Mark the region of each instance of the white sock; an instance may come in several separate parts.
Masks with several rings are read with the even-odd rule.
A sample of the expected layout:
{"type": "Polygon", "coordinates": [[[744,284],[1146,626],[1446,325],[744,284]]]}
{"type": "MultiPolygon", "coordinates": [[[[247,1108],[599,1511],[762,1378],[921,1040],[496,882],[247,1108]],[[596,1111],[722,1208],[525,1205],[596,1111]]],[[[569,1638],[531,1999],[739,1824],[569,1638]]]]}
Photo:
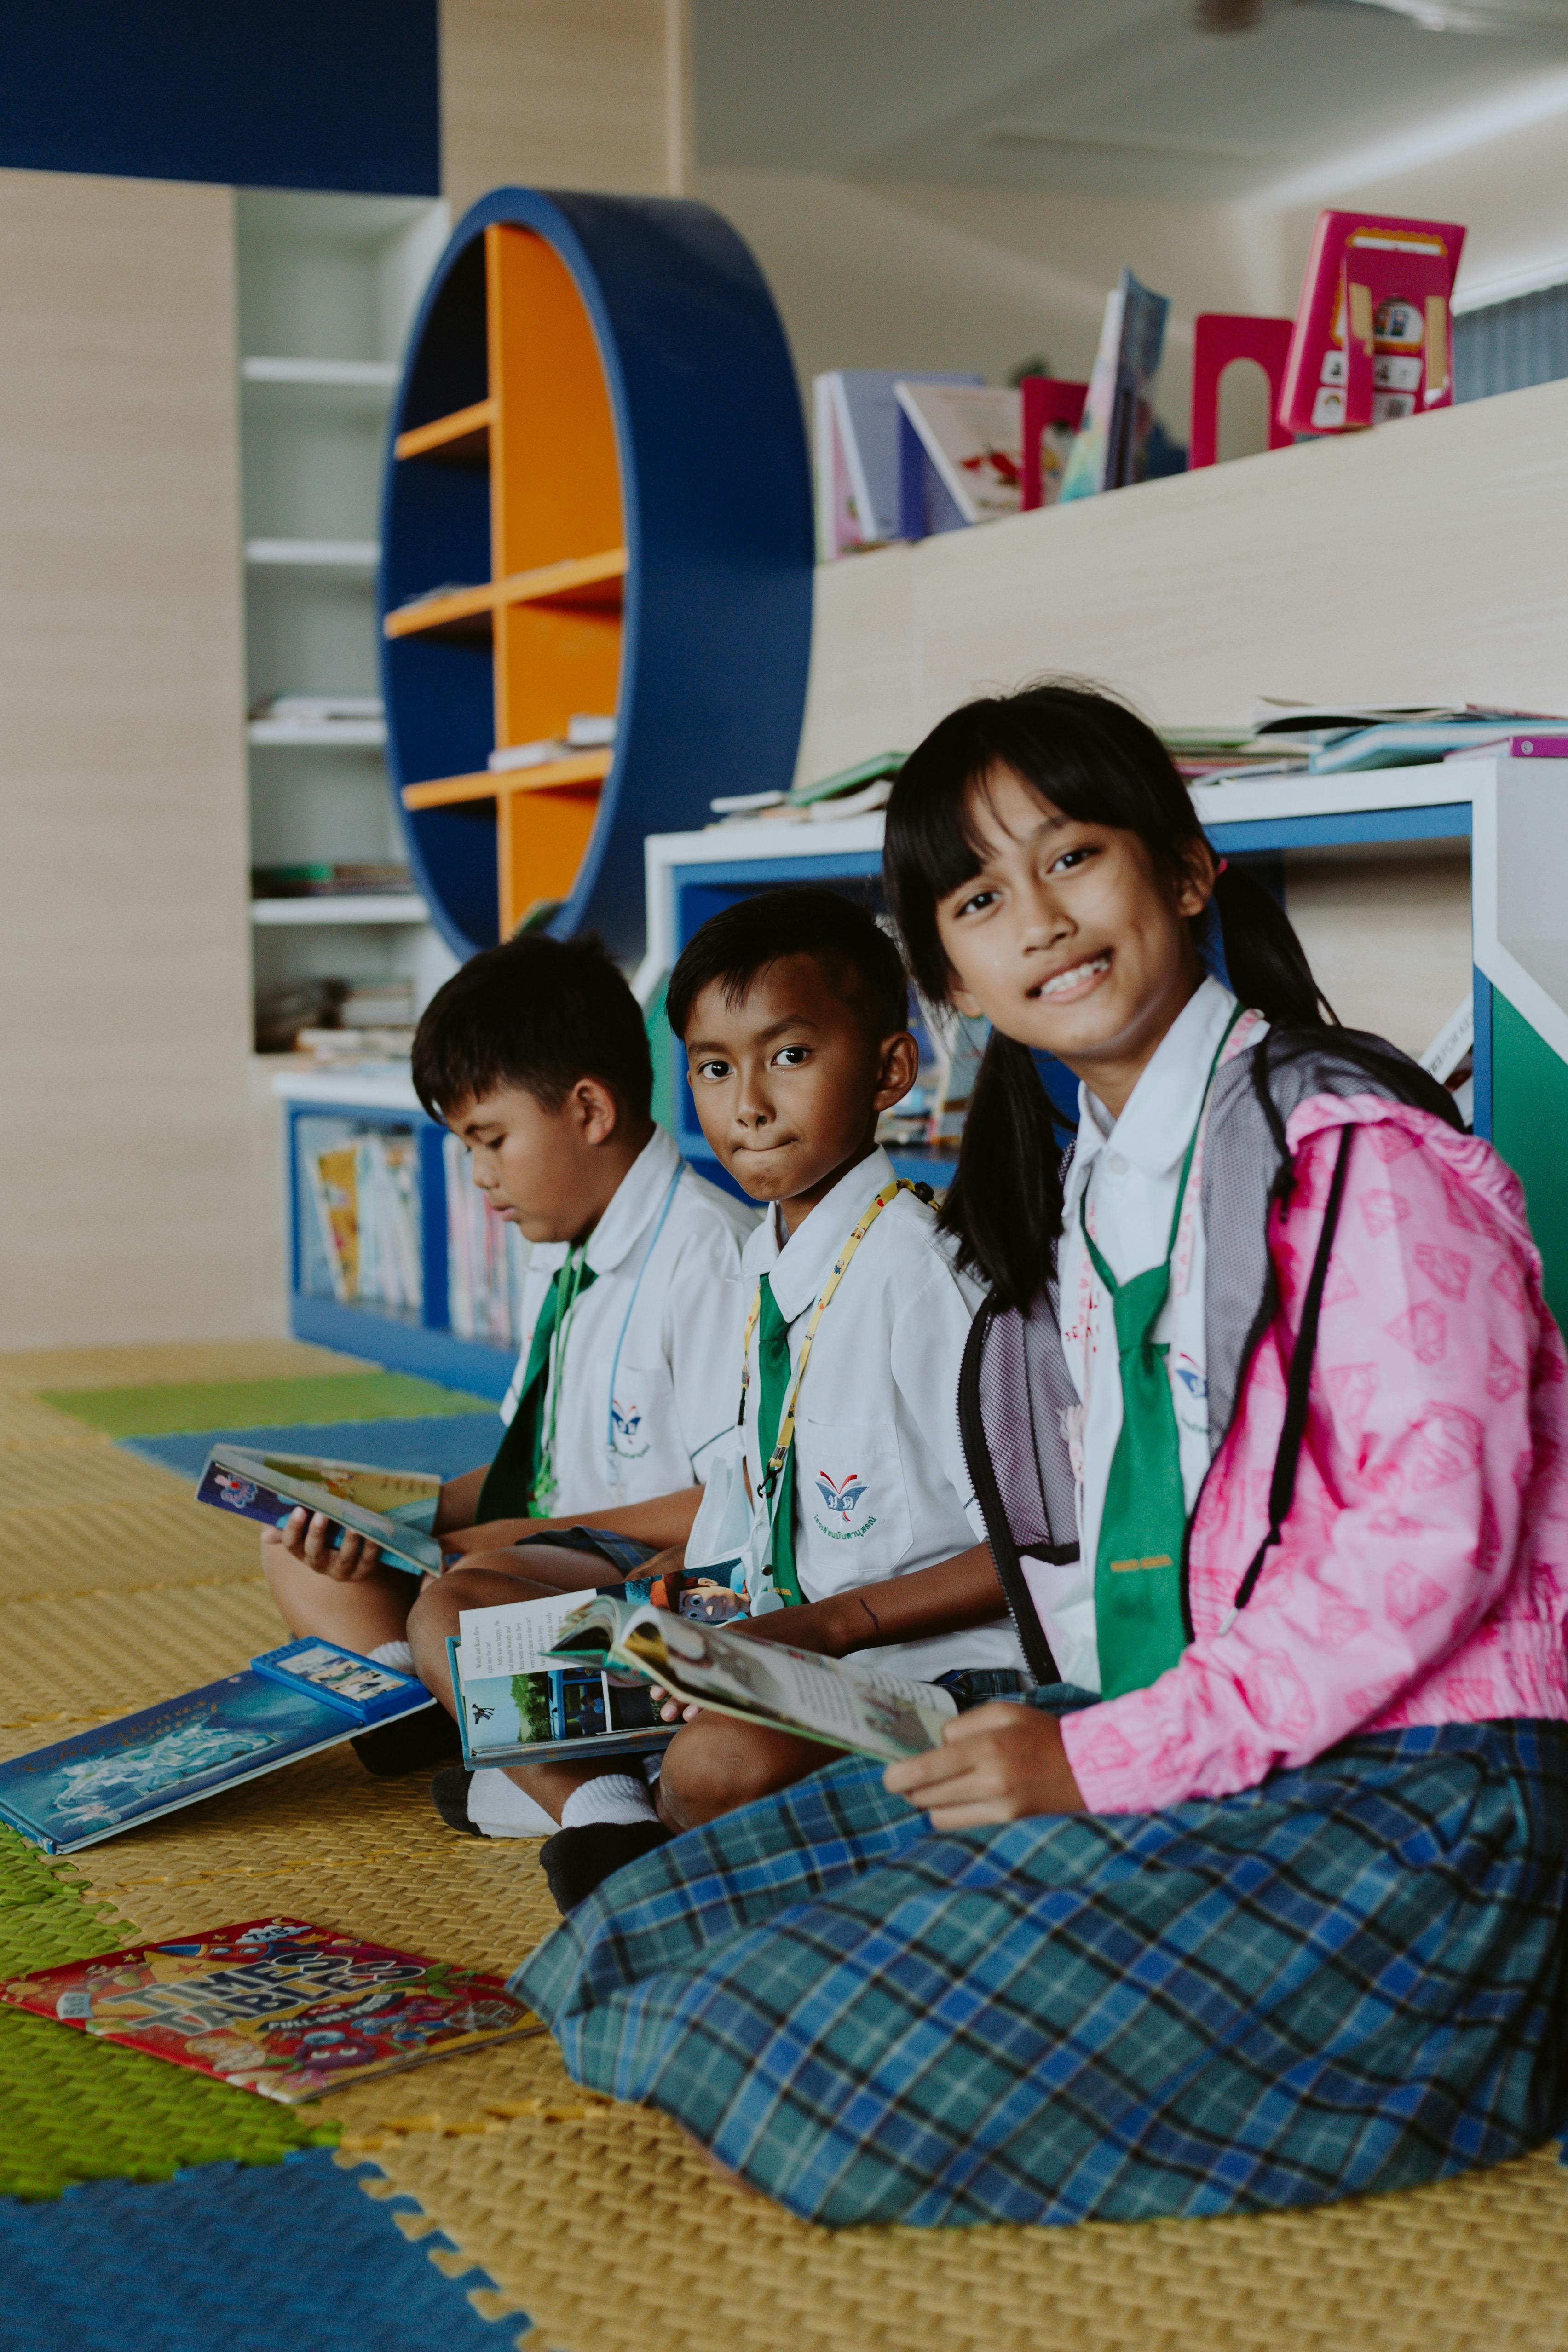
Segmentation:
{"type": "Polygon", "coordinates": [[[373,1662],[412,1675],[416,1670],[413,1652],[406,1640],[393,1640],[378,1645],[367,1654],[373,1662]]]}
{"type": "Polygon", "coordinates": [[[599,1775],[570,1792],[562,1809],[561,1826],[565,1829],[595,1822],[636,1823],[658,1818],[641,1772],[615,1772],[599,1775]]]}
{"type": "Polygon", "coordinates": [[[487,1837],[552,1836],[559,1825],[544,1809],[501,1769],[489,1768],[474,1771],[468,1789],[468,1808],[469,1820],[487,1837]]]}

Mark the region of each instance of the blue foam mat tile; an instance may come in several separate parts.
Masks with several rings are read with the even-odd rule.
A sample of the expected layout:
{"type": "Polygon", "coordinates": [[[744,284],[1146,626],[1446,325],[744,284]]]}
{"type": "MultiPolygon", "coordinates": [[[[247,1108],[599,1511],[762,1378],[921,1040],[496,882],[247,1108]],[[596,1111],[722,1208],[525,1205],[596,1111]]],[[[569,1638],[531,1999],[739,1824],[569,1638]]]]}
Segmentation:
{"type": "Polygon", "coordinates": [[[450,2244],[438,2231],[408,2242],[393,2217],[400,2200],[372,2200],[358,2184],[367,2167],[343,2169],[327,2150],[310,2150],[269,2166],[205,2165],[160,2183],[96,2182],[73,2188],[50,2203],[0,2200],[0,2352],[506,2352],[531,2323],[517,2311],[498,2324],[482,2319],[467,2297],[491,2282],[478,2266],[450,2280],[428,2259],[428,2248],[450,2244]]]}
{"type": "Polygon", "coordinates": [[[213,1444],[221,1443],[254,1452],[269,1451],[366,1463],[383,1468],[430,1472],[448,1480],[491,1461],[503,1428],[496,1412],[229,1429],[118,1440],[125,1449],[196,1483],[213,1444]]]}

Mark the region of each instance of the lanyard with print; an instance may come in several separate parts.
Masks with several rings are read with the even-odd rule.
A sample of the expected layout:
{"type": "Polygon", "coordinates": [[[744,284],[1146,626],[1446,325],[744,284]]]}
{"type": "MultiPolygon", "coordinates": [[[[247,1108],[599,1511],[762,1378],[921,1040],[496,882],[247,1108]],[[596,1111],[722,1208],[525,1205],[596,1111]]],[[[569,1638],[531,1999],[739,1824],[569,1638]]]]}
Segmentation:
{"type": "Polygon", "coordinates": [[[1102,1506],[1095,1565],[1095,1610],[1102,1697],[1110,1698],[1147,1686],[1178,1660],[1187,1644],[1179,1580],[1186,1517],[1177,1427],[1167,1365],[1168,1346],[1152,1337],[1169,1292],[1172,1265],[1197,1141],[1222,1055],[1244,1008],[1237,1004],[1214,1055],[1196,1120],[1181,1165],[1167,1249],[1163,1262],[1119,1283],[1089,1231],[1086,1185],[1079,1200],[1080,1230],[1090,1260],[1113,1305],[1123,1410],[1102,1506]]]}
{"type": "MultiPolygon", "coordinates": [[[[763,1472],[759,1501],[768,1511],[770,1541],[763,1575],[763,1592],[773,1596],[772,1606],[799,1604],[804,1599],[795,1569],[793,1514],[794,1489],[793,1459],[797,1402],[818,1327],[853,1256],[878,1217],[900,1191],[908,1190],[929,1201],[930,1188],[897,1178],[879,1192],[852,1230],[834,1263],[805,1331],[797,1365],[782,1407],[773,1443],[763,1472]]],[[[761,1280],[748,1314],[742,1346],[742,1376],[738,1425],[743,1423],[750,1377],[750,1349],[762,1310],[763,1292],[761,1280]]]]}

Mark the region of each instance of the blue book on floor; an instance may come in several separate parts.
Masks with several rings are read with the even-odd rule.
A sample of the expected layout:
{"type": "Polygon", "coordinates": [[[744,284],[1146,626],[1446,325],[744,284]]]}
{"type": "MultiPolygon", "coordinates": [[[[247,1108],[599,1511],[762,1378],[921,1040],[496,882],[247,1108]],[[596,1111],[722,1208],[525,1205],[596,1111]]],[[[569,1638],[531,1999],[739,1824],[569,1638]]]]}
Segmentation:
{"type": "Polygon", "coordinates": [[[253,1659],[247,1670],[0,1765],[0,1821],[50,1853],[69,1853],[117,1834],[436,1703],[420,1681],[328,1642],[307,1636],[253,1659]]]}

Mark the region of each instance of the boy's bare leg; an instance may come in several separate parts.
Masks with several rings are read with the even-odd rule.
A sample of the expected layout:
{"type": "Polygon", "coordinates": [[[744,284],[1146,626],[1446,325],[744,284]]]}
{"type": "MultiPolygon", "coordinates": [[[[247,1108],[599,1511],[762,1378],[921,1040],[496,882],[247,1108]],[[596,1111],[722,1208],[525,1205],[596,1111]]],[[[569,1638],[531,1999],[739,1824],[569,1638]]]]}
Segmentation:
{"type": "Polygon", "coordinates": [[[705,1710],[684,1724],[665,1753],[657,1795],[658,1812],[667,1828],[679,1832],[700,1826],[724,1813],[787,1787],[838,1758],[841,1751],[796,1737],[705,1710]]]}
{"type": "MultiPolygon", "coordinates": [[[[564,1591],[591,1590],[610,1580],[605,1561],[597,1555],[553,1547],[525,1547],[479,1556],[438,1579],[426,1580],[407,1619],[407,1635],[421,1680],[451,1716],[456,1714],[446,1646],[448,1636],[458,1636],[459,1612],[549,1597],[564,1591]],[[563,1580],[544,1585],[528,1572],[534,1560],[548,1564],[549,1574],[563,1580]]],[[[558,1822],[567,1796],[595,1779],[626,1769],[625,1759],[616,1759],[595,1767],[584,1768],[554,1761],[504,1769],[507,1776],[558,1822]]]]}
{"type": "Polygon", "coordinates": [[[261,1531],[261,1565],[284,1622],[293,1635],[314,1635],[364,1654],[389,1642],[405,1640],[407,1617],[416,1595],[417,1579],[384,1562],[351,1580],[340,1580],[318,1571],[289,1552],[279,1531],[268,1528],[261,1531]]]}

